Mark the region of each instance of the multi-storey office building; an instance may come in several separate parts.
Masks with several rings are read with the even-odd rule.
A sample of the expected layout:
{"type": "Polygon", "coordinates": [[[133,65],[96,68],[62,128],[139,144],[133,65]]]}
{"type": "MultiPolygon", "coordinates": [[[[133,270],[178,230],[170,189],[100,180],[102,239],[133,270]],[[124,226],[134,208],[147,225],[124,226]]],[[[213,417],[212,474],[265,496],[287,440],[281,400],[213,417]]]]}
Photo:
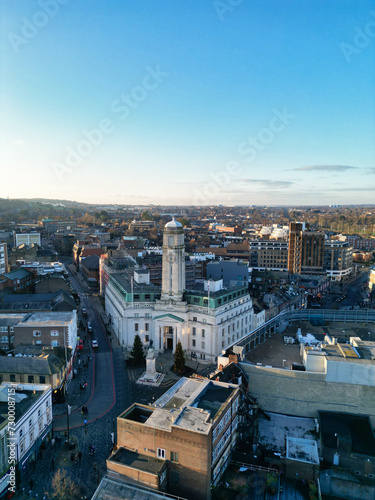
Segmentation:
{"type": "Polygon", "coordinates": [[[326,272],[331,278],[339,281],[351,274],[353,269],[353,249],[347,241],[333,240],[327,240],[324,245],[324,268],[326,272]]]}
{"type": "Polygon", "coordinates": [[[288,267],[288,241],[268,240],[250,240],[250,260],[249,264],[251,268],[259,270],[286,270],[288,267]]]}
{"type": "Polygon", "coordinates": [[[288,255],[288,271],[292,274],[316,274],[323,271],[323,265],[324,243],[325,235],[321,232],[314,232],[308,231],[308,225],[304,223],[290,223],[288,255]]]}

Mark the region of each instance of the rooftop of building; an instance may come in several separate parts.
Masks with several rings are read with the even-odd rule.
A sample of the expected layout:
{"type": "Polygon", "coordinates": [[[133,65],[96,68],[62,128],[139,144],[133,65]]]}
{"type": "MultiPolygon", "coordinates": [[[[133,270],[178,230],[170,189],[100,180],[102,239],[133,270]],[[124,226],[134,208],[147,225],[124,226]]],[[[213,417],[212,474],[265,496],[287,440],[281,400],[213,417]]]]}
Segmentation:
{"type": "Polygon", "coordinates": [[[375,440],[374,431],[371,425],[369,417],[364,415],[357,415],[335,412],[318,411],[318,416],[320,424],[320,431],[323,445],[329,448],[336,449],[343,449],[340,445],[340,441],[345,441],[351,453],[356,453],[375,457],[375,440]]]}
{"type": "MultiPolygon", "coordinates": [[[[15,394],[11,396],[15,398],[15,418],[17,423],[46,391],[51,389],[48,387],[45,391],[41,390],[15,390],[15,394]]],[[[8,396],[9,392],[8,385],[0,385],[0,414],[4,416],[8,414],[9,405],[8,400],[8,396]]]]}
{"type": "MultiPolygon", "coordinates": [[[[216,291],[210,290],[210,298],[218,298],[232,292],[239,292],[245,289],[248,293],[248,287],[241,284],[241,285],[228,286],[224,286],[219,290],[216,291]]],[[[185,294],[189,295],[202,296],[208,298],[208,292],[204,288],[204,283],[200,282],[197,282],[192,290],[186,290],[185,294]]]]}
{"type": "Polygon", "coordinates": [[[16,325],[20,322],[26,317],[26,313],[0,313],[0,326],[12,326],[16,325]]]}
{"type": "Polygon", "coordinates": [[[125,293],[132,293],[132,291],[136,294],[140,293],[161,294],[161,288],[152,284],[138,283],[133,279],[133,288],[132,290],[131,277],[121,274],[115,274],[110,276],[110,280],[113,281],[124,290],[125,293]]]}
{"type": "MultiPolygon", "coordinates": [[[[58,312],[50,311],[44,312],[34,312],[27,314],[18,326],[26,327],[41,326],[47,327],[52,326],[68,326],[72,321],[74,317],[74,311],[58,312]]],[[[0,318],[2,315],[0,313],[0,318]]]]}
{"type": "Polygon", "coordinates": [[[51,353],[40,356],[29,357],[28,355],[8,356],[2,358],[1,363],[0,372],[3,373],[24,374],[33,375],[51,375],[59,372],[65,364],[63,360],[51,353]]]}
{"type": "Polygon", "coordinates": [[[63,290],[62,289],[54,293],[46,294],[8,294],[4,295],[3,309],[24,310],[35,310],[52,309],[60,303],[65,301],[73,309],[78,308],[72,296],[63,290]]]}
{"type": "Polygon", "coordinates": [[[308,355],[322,355],[326,357],[327,361],[354,362],[370,364],[375,364],[375,342],[367,340],[362,340],[357,337],[350,337],[349,344],[341,342],[333,343],[325,343],[319,348],[312,350],[309,346],[304,348],[309,350],[308,355]]]}
{"type": "Polygon", "coordinates": [[[138,453],[121,447],[112,455],[108,459],[108,461],[117,463],[122,465],[154,474],[158,474],[162,470],[165,465],[165,460],[159,460],[155,458],[138,453]]]}
{"type": "Polygon", "coordinates": [[[225,406],[225,402],[239,389],[237,385],[203,379],[190,379],[183,377],[151,406],[141,405],[135,404],[123,413],[119,418],[135,421],[151,427],[171,431],[172,425],[187,430],[205,434],[208,434],[215,418],[225,406]]]}
{"type": "Polygon", "coordinates": [[[144,500],[165,499],[165,495],[149,489],[145,489],[136,485],[132,485],[118,479],[113,479],[109,477],[105,476],[101,481],[97,489],[92,498],[92,500],[121,500],[125,499],[138,500],[144,500]]]}
{"type": "Polygon", "coordinates": [[[18,269],[5,274],[4,272],[4,276],[9,279],[12,280],[20,279],[24,279],[32,276],[32,274],[31,272],[26,270],[27,269],[18,269]]]}
{"type": "Polygon", "coordinates": [[[91,255],[82,259],[80,264],[88,269],[95,269],[93,270],[99,269],[99,262],[100,258],[99,255],[91,255]]]}
{"type": "Polygon", "coordinates": [[[315,464],[319,464],[319,456],[317,444],[316,440],[299,438],[295,437],[287,436],[286,439],[286,458],[290,460],[295,460],[301,462],[311,463],[315,464]]]}

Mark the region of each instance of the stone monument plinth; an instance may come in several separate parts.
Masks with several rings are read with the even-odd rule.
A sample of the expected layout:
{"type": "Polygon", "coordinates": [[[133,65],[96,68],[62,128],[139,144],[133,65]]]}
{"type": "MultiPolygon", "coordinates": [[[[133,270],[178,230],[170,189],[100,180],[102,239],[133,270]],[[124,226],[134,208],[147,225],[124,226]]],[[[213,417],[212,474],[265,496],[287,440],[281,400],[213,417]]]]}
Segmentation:
{"type": "Polygon", "coordinates": [[[159,386],[165,375],[156,371],[156,356],[153,348],[150,346],[146,359],[146,371],[142,375],[137,381],[136,383],[139,384],[155,386],[159,386]]]}

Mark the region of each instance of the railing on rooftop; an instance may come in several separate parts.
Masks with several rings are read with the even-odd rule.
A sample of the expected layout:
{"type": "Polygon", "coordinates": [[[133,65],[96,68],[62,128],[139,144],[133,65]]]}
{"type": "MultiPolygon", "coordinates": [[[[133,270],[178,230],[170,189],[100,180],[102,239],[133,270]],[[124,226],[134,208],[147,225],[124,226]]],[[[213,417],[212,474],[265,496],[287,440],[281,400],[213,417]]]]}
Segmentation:
{"type": "Polygon", "coordinates": [[[323,320],[329,322],[341,322],[366,323],[375,322],[375,309],[355,310],[307,309],[298,309],[290,311],[284,311],[254,330],[244,337],[230,344],[226,349],[231,349],[235,346],[243,347],[256,339],[269,332],[271,329],[279,326],[281,322],[300,321],[323,320]]]}

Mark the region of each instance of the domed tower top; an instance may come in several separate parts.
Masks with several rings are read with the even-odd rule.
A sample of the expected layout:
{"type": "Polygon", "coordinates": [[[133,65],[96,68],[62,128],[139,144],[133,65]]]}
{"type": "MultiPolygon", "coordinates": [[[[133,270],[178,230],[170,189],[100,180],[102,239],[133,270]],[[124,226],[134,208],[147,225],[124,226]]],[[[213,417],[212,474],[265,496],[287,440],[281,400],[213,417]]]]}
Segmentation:
{"type": "Polygon", "coordinates": [[[168,222],[165,226],[165,230],[182,230],[183,228],[182,224],[175,220],[174,216],[172,219],[172,221],[168,222]]]}

